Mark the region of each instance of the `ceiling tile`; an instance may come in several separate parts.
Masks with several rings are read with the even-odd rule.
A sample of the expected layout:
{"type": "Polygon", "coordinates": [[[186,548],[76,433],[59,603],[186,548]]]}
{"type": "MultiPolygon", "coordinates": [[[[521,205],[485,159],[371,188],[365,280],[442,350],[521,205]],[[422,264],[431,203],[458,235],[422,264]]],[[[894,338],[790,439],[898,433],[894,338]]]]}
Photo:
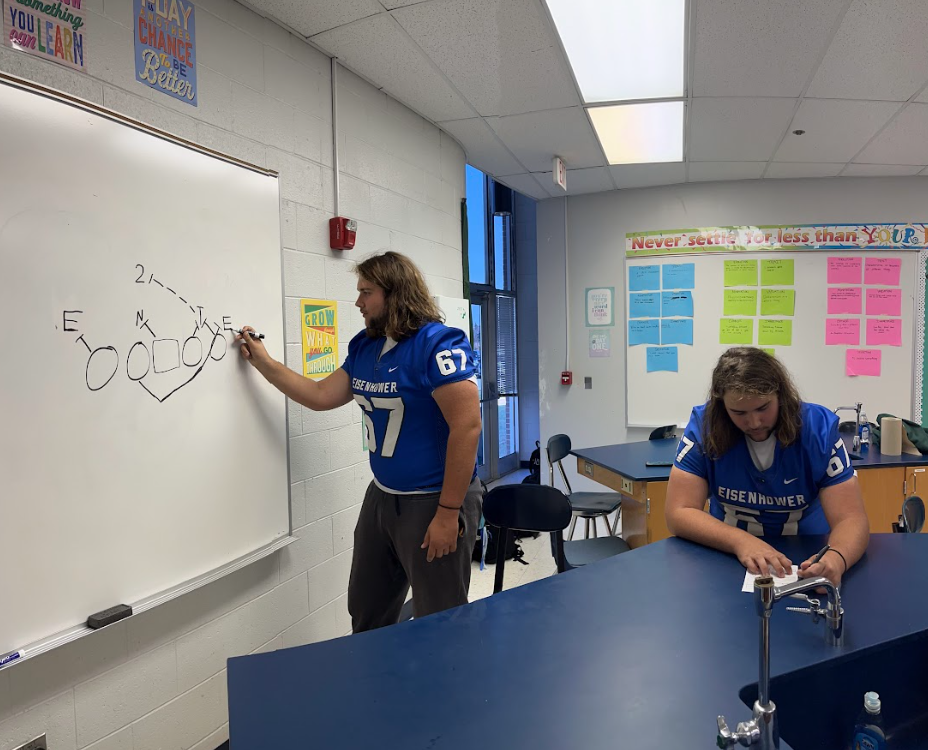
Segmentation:
{"type": "Polygon", "coordinates": [[[440,122],[439,127],[458,140],[464,148],[467,162],[484,172],[494,176],[505,174],[514,174],[524,172],[525,168],[506,149],[483,118],[471,118],[469,119],[440,122]]]}
{"type": "Polygon", "coordinates": [[[695,6],[696,27],[695,31],[694,96],[777,96],[798,97],[813,71],[848,0],[779,0],[775,2],[745,2],[741,0],[700,0],[695,6]]]}
{"type": "Polygon", "coordinates": [[[923,165],[928,163],[928,105],[912,104],[906,107],[867,147],[854,161],[862,163],[923,165]]]}
{"type": "Polygon", "coordinates": [[[691,161],[767,161],[772,155],[782,135],[789,124],[795,107],[795,99],[754,98],[698,98],[693,100],[688,126],[690,134],[687,158],[691,161]]]}
{"type": "Polygon", "coordinates": [[[473,110],[455,91],[389,15],[383,14],[340,27],[313,37],[312,41],[356,72],[374,82],[392,96],[433,121],[460,119],[473,116],[473,110]]]}
{"type": "Polygon", "coordinates": [[[585,113],[580,107],[569,108],[487,119],[490,125],[513,154],[530,172],[542,172],[551,168],[553,156],[560,156],[570,169],[604,166],[604,158],[585,113]]]}
{"type": "Polygon", "coordinates": [[[688,182],[713,181],[759,179],[762,175],[767,162],[690,162],[688,166],[688,182]]]}
{"type": "MultiPolygon", "coordinates": [[[[595,168],[572,170],[567,170],[567,195],[577,195],[615,190],[609,174],[606,167],[595,168]]],[[[545,186],[552,197],[561,197],[566,193],[553,181],[553,172],[536,173],[536,177],[545,186]]]]}
{"type": "Polygon", "coordinates": [[[383,6],[376,0],[340,0],[336,3],[329,0],[249,0],[249,5],[257,10],[283,22],[291,28],[308,37],[319,33],[384,11],[383,6]]]}
{"type": "Polygon", "coordinates": [[[550,197],[535,178],[532,174],[518,174],[495,178],[500,182],[521,193],[537,200],[543,200],[550,197]]]}
{"type": "Polygon", "coordinates": [[[816,99],[804,99],[774,159],[778,161],[799,162],[804,161],[845,163],[854,157],[900,108],[899,103],[816,99]],[[792,130],[801,129],[807,131],[802,135],[793,135],[792,130]]]}
{"type": "Polygon", "coordinates": [[[541,15],[541,5],[535,0],[441,0],[417,5],[397,11],[393,15],[414,40],[482,116],[498,116],[578,105],[580,101],[553,29],[541,15]]]}
{"type": "Polygon", "coordinates": [[[928,45],[924,42],[928,34],[928,4],[919,0],[854,0],[847,13],[807,92],[809,97],[906,101],[928,81],[928,45]]]}
{"type": "Polygon", "coordinates": [[[853,176],[905,176],[918,174],[922,170],[922,166],[873,164],[849,164],[840,175],[844,177],[853,176]]]}
{"type": "Polygon", "coordinates": [[[684,163],[661,164],[619,165],[608,167],[618,188],[635,188],[674,184],[685,182],[686,172],[684,163]]]}
{"type": "Polygon", "coordinates": [[[776,162],[770,164],[765,175],[766,178],[801,178],[834,177],[843,169],[844,164],[826,163],[796,163],[776,162]]]}

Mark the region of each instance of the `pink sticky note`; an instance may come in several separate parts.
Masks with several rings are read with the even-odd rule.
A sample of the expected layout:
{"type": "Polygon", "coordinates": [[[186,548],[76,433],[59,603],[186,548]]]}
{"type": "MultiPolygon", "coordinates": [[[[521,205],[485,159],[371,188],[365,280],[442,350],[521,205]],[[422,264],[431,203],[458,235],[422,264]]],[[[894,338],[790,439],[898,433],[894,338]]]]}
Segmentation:
{"type": "Polygon", "coordinates": [[[862,306],[861,287],[836,287],[827,289],[828,298],[827,311],[828,315],[841,314],[860,314],[862,306]]]}
{"type": "Polygon", "coordinates": [[[881,372],[881,351],[877,349],[848,349],[846,352],[846,374],[849,376],[880,376],[881,372]]]}
{"type": "Polygon", "coordinates": [[[826,320],[826,328],[825,341],[826,345],[848,345],[859,346],[860,342],[860,320],[856,318],[850,319],[840,319],[830,318],[826,320]]]}
{"type": "Polygon", "coordinates": [[[902,297],[901,289],[869,288],[867,290],[866,315],[875,315],[900,316],[901,312],[902,297]]]}
{"type": "Polygon", "coordinates": [[[830,257],[828,260],[827,283],[832,284],[861,284],[862,257],[830,257]]]}
{"type": "Polygon", "coordinates": [[[901,258],[879,257],[866,259],[864,279],[864,283],[868,285],[877,285],[898,286],[900,282],[901,268],[901,258]]]}
{"type": "Polygon", "coordinates": [[[876,346],[880,345],[901,346],[901,319],[894,319],[868,318],[866,329],[866,342],[867,346],[876,346]]]}

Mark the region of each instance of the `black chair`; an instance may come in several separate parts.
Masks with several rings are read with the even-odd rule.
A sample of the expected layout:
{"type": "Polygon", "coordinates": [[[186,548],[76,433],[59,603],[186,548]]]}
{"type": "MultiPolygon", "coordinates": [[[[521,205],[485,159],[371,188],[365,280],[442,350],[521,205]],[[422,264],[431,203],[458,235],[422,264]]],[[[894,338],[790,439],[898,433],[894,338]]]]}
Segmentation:
{"type": "Polygon", "coordinates": [[[652,431],[649,436],[649,440],[659,440],[674,437],[676,427],[674,424],[657,428],[652,431]]]}
{"type": "Polygon", "coordinates": [[[902,515],[905,525],[905,533],[920,533],[925,524],[925,506],[923,500],[918,496],[914,495],[905,499],[902,509],[902,515]]]}
{"type": "MultiPolygon", "coordinates": [[[[518,484],[498,486],[484,497],[483,513],[487,523],[500,527],[498,549],[504,549],[512,530],[536,532],[551,532],[552,550],[559,573],[576,568],[629,551],[630,547],[625,540],[615,536],[564,542],[563,533],[573,515],[572,506],[567,496],[557,488],[545,485],[518,484]]],[[[494,594],[502,591],[505,562],[505,555],[498,555],[494,585],[494,594]]]]}
{"type": "Polygon", "coordinates": [[[602,516],[610,536],[615,536],[615,527],[609,522],[609,515],[617,511],[616,526],[621,513],[621,493],[607,491],[601,492],[573,492],[562,464],[562,459],[569,455],[571,450],[571,440],[565,433],[552,436],[548,441],[546,449],[549,466],[549,485],[555,487],[554,468],[555,464],[560,471],[574,515],[567,538],[573,540],[577,517],[585,519],[585,538],[590,538],[590,522],[593,521],[593,536],[597,538],[596,519],[602,516]]]}

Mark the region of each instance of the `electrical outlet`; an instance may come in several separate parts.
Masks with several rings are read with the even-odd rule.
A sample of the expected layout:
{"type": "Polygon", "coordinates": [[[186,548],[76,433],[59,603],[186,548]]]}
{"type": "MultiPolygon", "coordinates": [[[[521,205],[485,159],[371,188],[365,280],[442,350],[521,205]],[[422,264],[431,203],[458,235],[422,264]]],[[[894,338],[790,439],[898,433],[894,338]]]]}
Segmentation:
{"type": "Polygon", "coordinates": [[[13,750],[48,750],[47,747],[46,735],[44,734],[24,744],[13,750]]]}

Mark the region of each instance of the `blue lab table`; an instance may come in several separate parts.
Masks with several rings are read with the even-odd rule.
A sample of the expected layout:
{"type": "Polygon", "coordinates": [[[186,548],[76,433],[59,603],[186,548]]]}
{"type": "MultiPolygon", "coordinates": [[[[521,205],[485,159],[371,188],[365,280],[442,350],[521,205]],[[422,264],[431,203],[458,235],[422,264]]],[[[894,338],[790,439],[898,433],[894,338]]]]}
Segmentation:
{"type": "MultiPolygon", "coordinates": [[[[758,679],[758,620],[749,594],[740,592],[745,571],[734,557],[674,537],[577,570],[532,583],[450,611],[376,631],[295,648],[229,659],[228,672],[231,747],[237,750],[287,748],[437,750],[525,750],[708,749],[714,747],[717,714],[724,714],[732,725],[751,716],[737,696],[740,688],[758,679]]],[[[928,603],[921,594],[928,559],[928,535],[885,534],[873,536],[868,553],[841,583],[846,611],[844,646],[827,647],[822,625],[777,605],[771,623],[771,676],[851,654],[869,646],[928,634],[928,603]]],[[[821,547],[821,537],[792,537],[775,545],[798,562],[821,547]]]]}

